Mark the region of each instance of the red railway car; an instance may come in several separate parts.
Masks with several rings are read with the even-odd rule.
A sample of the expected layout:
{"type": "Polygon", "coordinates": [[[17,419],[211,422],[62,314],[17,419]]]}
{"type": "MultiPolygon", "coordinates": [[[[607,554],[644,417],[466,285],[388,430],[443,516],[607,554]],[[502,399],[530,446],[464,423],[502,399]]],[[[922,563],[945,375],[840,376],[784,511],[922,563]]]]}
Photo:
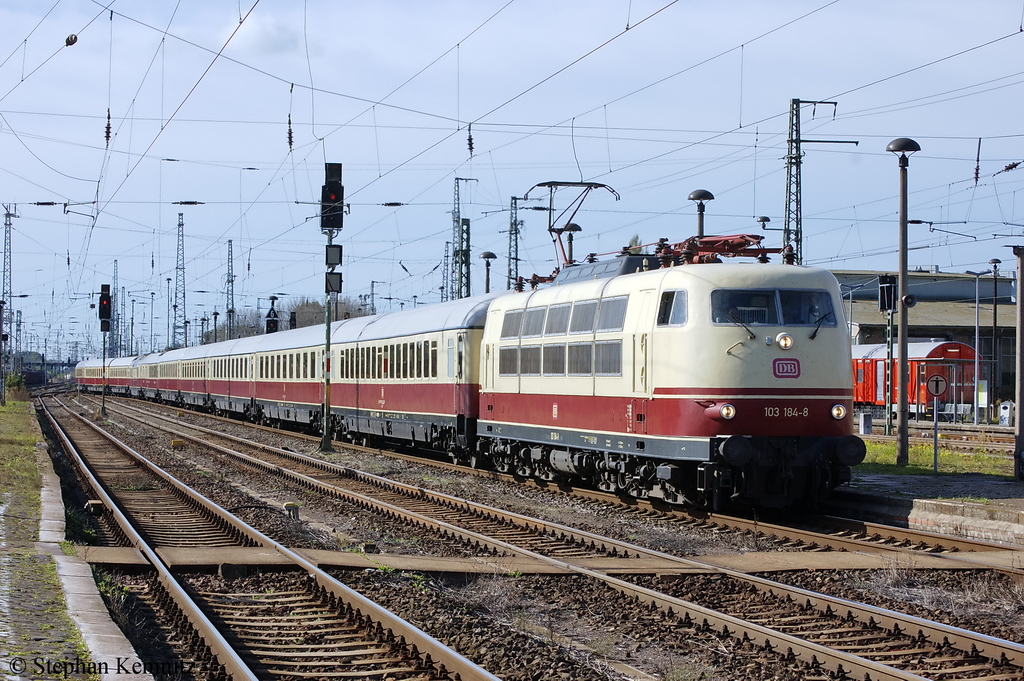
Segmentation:
{"type": "MultiPolygon", "coordinates": [[[[952,414],[968,413],[973,403],[976,351],[964,343],[948,341],[936,341],[925,343],[908,343],[909,382],[908,404],[922,406],[911,410],[921,414],[930,407],[934,398],[928,391],[927,382],[932,376],[942,376],[947,387],[938,397],[942,409],[952,414]]],[[[884,406],[886,402],[886,362],[887,346],[883,344],[852,346],[854,381],[854,402],[857,407],[884,406]]],[[[890,405],[898,403],[898,346],[893,346],[890,405]]]]}

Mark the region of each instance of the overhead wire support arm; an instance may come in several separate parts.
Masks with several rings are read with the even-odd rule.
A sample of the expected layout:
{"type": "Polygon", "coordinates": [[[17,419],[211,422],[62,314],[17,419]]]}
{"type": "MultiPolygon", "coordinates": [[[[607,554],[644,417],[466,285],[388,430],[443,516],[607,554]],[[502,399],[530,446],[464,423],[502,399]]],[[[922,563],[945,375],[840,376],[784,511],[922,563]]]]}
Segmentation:
{"type": "Polygon", "coordinates": [[[977,237],[972,235],[936,228],[932,225],[939,224],[967,224],[967,220],[961,221],[936,221],[914,220],[908,220],[907,223],[915,225],[928,224],[930,232],[939,232],[951,234],[977,240],[977,237]]]}
{"type": "Polygon", "coordinates": [[[573,220],[589,193],[595,189],[606,189],[614,196],[616,200],[620,200],[620,195],[611,187],[603,183],[572,181],[547,181],[534,186],[524,194],[523,200],[528,200],[530,192],[539,187],[547,188],[549,192],[548,221],[548,231],[552,236],[552,241],[556,249],[556,258],[560,258],[559,262],[564,265],[569,263],[571,259],[567,254],[561,239],[562,231],[579,231],[579,226],[575,225],[576,229],[570,229],[568,225],[574,225],[573,220]],[[555,218],[554,197],[557,190],[563,188],[580,188],[584,190],[555,218]],[[554,226],[568,213],[564,226],[558,229],[554,226]]]}

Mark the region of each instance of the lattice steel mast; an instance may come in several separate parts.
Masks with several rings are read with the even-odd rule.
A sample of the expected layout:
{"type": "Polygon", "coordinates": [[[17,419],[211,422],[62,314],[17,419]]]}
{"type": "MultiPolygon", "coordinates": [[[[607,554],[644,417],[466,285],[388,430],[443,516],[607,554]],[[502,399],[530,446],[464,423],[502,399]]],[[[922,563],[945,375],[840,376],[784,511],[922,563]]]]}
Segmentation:
{"type": "Polygon", "coordinates": [[[451,272],[449,280],[449,299],[458,299],[468,297],[471,293],[470,271],[469,267],[470,259],[470,220],[461,218],[460,182],[478,181],[472,178],[462,178],[456,177],[454,185],[453,230],[451,260],[451,272]]]}
{"type": "Polygon", "coordinates": [[[230,340],[235,337],[235,310],[234,287],[235,277],[233,273],[233,247],[232,240],[229,239],[227,243],[228,247],[227,292],[227,334],[226,339],[230,340]]]}
{"type": "Polygon", "coordinates": [[[120,298],[118,282],[118,261],[114,259],[111,289],[110,293],[111,299],[110,308],[111,312],[110,327],[107,343],[108,345],[107,350],[109,358],[119,357],[121,355],[120,350],[120,318],[118,310],[118,302],[120,298]]]}
{"type": "Polygon", "coordinates": [[[185,273],[183,229],[184,229],[183,213],[179,213],[177,229],[177,252],[176,269],[172,332],[173,336],[172,347],[177,348],[184,347],[186,342],[186,328],[184,323],[186,318],[185,301],[185,273]]]}
{"type": "MultiPolygon", "coordinates": [[[[12,325],[13,290],[12,283],[12,219],[18,217],[16,213],[16,205],[10,205],[4,204],[4,248],[2,292],[0,292],[0,301],[3,301],[2,314],[0,314],[0,334],[9,333],[12,325]]],[[[0,376],[6,376],[9,370],[8,359],[10,355],[4,357],[0,357],[4,370],[0,376]]],[[[4,345],[0,343],[0,349],[4,345]]]]}
{"type": "Polygon", "coordinates": [[[833,117],[838,103],[833,101],[816,101],[791,99],[786,161],[787,175],[787,190],[783,236],[783,247],[792,244],[797,264],[802,264],[802,244],[803,240],[802,223],[801,189],[802,143],[829,143],[858,145],[858,141],[820,140],[801,140],[800,111],[801,105],[806,104],[816,105],[820,104],[833,106],[833,117]]]}
{"type": "Polygon", "coordinates": [[[515,196],[511,196],[508,259],[507,290],[512,290],[519,277],[519,240],[520,228],[523,223],[518,218],[518,203],[521,199],[515,196]]]}

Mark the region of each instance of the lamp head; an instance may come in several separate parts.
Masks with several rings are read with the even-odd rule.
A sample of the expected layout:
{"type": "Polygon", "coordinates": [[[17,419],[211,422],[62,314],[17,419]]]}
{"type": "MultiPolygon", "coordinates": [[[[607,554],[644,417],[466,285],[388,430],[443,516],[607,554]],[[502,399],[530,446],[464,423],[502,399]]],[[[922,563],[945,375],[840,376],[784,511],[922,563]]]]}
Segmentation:
{"type": "Polygon", "coordinates": [[[497,255],[490,251],[486,251],[482,253],[477,257],[484,259],[488,262],[497,258],[497,255]]]}
{"type": "Polygon", "coordinates": [[[695,201],[701,204],[706,201],[713,200],[715,197],[709,190],[699,189],[690,193],[687,200],[695,201]]]}
{"type": "Polygon", "coordinates": [[[920,145],[915,141],[909,138],[898,138],[893,140],[887,145],[886,150],[893,153],[900,154],[911,154],[921,150],[920,145]]]}

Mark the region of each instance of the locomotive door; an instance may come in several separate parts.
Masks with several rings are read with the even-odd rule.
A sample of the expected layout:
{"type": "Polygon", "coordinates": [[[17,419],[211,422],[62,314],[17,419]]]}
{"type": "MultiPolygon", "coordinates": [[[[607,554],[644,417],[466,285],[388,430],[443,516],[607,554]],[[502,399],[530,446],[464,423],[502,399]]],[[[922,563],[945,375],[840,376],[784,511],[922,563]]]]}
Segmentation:
{"type": "Polygon", "coordinates": [[[639,313],[635,321],[631,326],[638,331],[632,335],[633,354],[632,371],[632,392],[646,395],[650,393],[650,363],[651,337],[650,330],[653,326],[651,303],[654,289],[648,289],[640,292],[639,313]]]}

